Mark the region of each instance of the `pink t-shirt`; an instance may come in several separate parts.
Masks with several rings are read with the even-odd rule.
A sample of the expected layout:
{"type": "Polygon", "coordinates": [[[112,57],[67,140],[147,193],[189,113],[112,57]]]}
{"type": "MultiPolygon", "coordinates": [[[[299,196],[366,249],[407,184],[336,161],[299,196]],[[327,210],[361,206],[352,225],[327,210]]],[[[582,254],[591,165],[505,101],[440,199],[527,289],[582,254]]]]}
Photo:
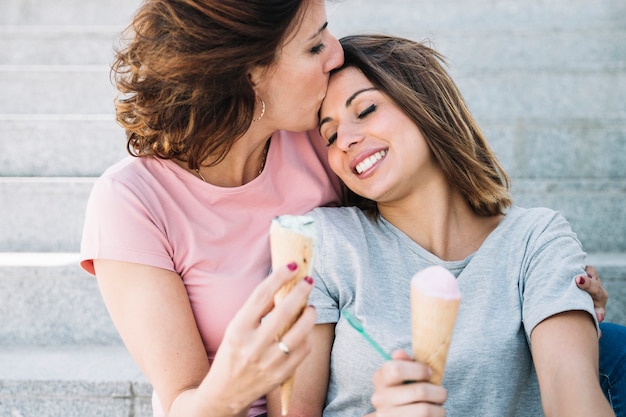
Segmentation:
{"type": "MultiPolygon", "coordinates": [[[[108,259],[145,264],[177,272],[183,279],[208,356],[213,359],[223,337],[225,328],[258,283],[266,277],[270,269],[269,230],[271,218],[283,214],[303,214],[317,206],[338,204],[339,199],[338,182],[328,169],[323,141],[315,132],[297,133],[281,131],[273,135],[264,170],[256,179],[240,187],[222,188],[204,182],[172,161],[149,157],[129,157],[108,169],[95,183],[88,204],[81,248],[81,266],[93,275],[93,259],[108,259]]],[[[264,400],[260,400],[251,408],[249,416],[257,415],[264,407],[264,400]]]]}

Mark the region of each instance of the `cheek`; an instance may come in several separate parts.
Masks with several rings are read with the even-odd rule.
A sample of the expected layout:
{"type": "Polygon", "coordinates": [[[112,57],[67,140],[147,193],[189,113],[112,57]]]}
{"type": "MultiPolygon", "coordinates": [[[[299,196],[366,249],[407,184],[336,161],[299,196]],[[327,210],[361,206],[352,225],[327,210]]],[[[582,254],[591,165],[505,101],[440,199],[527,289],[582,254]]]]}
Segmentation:
{"type": "Polygon", "coordinates": [[[342,164],[341,151],[337,150],[335,146],[328,147],[328,162],[330,167],[333,172],[343,179],[342,176],[342,164]]]}

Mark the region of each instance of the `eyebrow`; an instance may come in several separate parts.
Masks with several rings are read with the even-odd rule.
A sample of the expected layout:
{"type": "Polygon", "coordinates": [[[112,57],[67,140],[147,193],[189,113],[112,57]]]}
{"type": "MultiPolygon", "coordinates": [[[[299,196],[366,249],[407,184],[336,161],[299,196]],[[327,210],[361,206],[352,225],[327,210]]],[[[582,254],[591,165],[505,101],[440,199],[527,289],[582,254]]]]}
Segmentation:
{"type": "Polygon", "coordinates": [[[309,38],[309,40],[311,40],[318,36],[327,28],[328,24],[327,20],[319,29],[318,31],[309,38]]]}
{"type": "MultiPolygon", "coordinates": [[[[352,101],[360,94],[368,91],[377,90],[377,88],[375,87],[371,87],[363,89],[357,91],[350,96],[346,101],[345,106],[347,108],[351,105],[352,101]]],[[[319,128],[321,128],[323,124],[324,124],[331,121],[332,119],[331,117],[327,117],[323,119],[322,119],[319,124],[319,128]]]]}

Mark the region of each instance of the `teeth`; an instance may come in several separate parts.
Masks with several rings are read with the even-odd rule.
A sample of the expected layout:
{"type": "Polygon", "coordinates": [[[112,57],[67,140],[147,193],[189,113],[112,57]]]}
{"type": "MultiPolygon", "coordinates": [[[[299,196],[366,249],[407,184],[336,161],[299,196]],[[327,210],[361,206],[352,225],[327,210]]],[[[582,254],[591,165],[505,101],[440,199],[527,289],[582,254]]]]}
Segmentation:
{"type": "Polygon", "coordinates": [[[385,156],[387,152],[384,150],[380,151],[379,151],[373,155],[359,163],[355,168],[357,173],[360,174],[366,170],[372,167],[376,162],[380,160],[385,156]]]}

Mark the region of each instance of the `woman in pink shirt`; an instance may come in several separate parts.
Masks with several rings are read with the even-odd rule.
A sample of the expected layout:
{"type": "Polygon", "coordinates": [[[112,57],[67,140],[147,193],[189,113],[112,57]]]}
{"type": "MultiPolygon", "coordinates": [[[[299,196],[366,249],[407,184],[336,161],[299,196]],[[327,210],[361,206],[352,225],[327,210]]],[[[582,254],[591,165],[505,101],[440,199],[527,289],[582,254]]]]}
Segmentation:
{"type": "Polygon", "coordinates": [[[271,218],[281,214],[302,214],[317,206],[339,203],[339,186],[327,170],[323,141],[310,132],[318,123],[317,112],[326,91],[329,72],[344,61],[339,41],[328,32],[324,0],[185,1],[151,0],[141,5],[129,29],[130,41],[119,50],[112,68],[120,95],[116,103],[117,121],[126,129],[131,156],[107,170],[95,184],[88,205],[81,252],[82,267],[96,275],[109,312],[127,348],[155,389],[154,415],[183,416],[258,416],[266,413],[264,395],[290,376],[309,350],[307,338],[315,322],[314,308],[308,308],[282,340],[289,350],[287,355],[279,349],[278,332],[299,313],[299,306],[312,288],[310,278],[303,280],[279,307],[273,308],[273,293],[295,273],[287,265],[269,275],[270,263],[268,234],[271,218]]]}
{"type": "MultiPolygon", "coordinates": [[[[281,341],[276,336],[299,312],[299,305],[311,290],[311,278],[304,279],[278,308],[272,302],[274,292],[296,273],[290,264],[269,274],[270,264],[268,233],[271,218],[283,214],[302,214],[317,206],[339,204],[339,184],[328,168],[323,141],[317,136],[318,110],[325,95],[330,71],[343,63],[343,54],[337,39],[328,32],[324,0],[147,0],[142,4],[127,32],[128,40],[118,51],[112,69],[120,95],[116,101],[117,120],[127,131],[130,156],[109,169],[97,180],[89,200],[81,250],[82,267],[97,277],[106,306],[128,350],[154,388],[154,416],[263,416],[266,412],[264,396],[291,375],[310,349],[308,338],[315,322],[315,311],[308,307],[281,341]]],[[[603,289],[596,280],[587,280],[586,286],[602,295],[603,289]]]]}

